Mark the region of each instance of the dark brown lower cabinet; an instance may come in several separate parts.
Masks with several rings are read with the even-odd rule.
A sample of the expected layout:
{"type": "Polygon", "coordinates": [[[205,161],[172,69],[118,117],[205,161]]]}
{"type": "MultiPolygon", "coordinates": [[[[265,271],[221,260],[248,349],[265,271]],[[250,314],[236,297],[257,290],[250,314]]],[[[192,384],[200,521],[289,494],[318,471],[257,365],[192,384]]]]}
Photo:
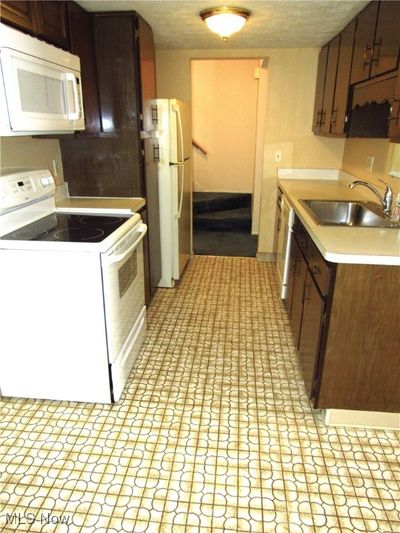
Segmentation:
{"type": "Polygon", "coordinates": [[[309,271],[306,276],[304,292],[301,334],[299,341],[299,357],[307,392],[310,398],[313,397],[314,382],[316,375],[322,330],[323,326],[325,309],[325,300],[320,294],[309,271]]]}
{"type": "Polygon", "coordinates": [[[306,263],[303,258],[301,250],[295,238],[291,240],[291,248],[290,252],[291,262],[289,276],[287,300],[289,306],[288,310],[290,323],[296,348],[299,347],[300,334],[302,319],[304,285],[307,269],[306,263]]]}
{"type": "Polygon", "coordinates": [[[306,230],[296,217],[292,242],[292,267],[290,276],[287,306],[295,345],[298,350],[300,363],[308,395],[314,408],[394,412],[400,411],[400,298],[400,266],[334,263],[325,261],[308,235],[308,245],[304,244],[306,230]]]}

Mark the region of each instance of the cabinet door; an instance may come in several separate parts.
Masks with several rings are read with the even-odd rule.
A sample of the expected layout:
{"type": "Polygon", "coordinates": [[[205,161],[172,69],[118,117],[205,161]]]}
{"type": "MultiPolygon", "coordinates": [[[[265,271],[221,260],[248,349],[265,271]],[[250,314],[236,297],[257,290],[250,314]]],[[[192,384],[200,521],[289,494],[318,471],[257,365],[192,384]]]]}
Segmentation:
{"type": "Polygon", "coordinates": [[[137,52],[135,34],[135,18],[130,15],[122,15],[116,14],[108,15],[96,14],[94,18],[94,37],[100,105],[100,116],[103,133],[114,133],[128,129],[137,132],[137,139],[139,139],[140,125],[140,92],[138,78],[137,52]]]}
{"type": "Polygon", "coordinates": [[[367,6],[357,17],[357,25],[354,46],[353,60],[350,83],[352,84],[360,82],[368,79],[370,75],[370,69],[373,56],[374,40],[379,3],[374,1],[367,5],[367,6]]]}
{"type": "Polygon", "coordinates": [[[340,35],[338,35],[328,44],[328,55],[323,102],[323,111],[321,125],[321,131],[326,134],[330,133],[332,117],[333,117],[334,96],[338,62],[340,39],[340,35]]]}
{"type": "Polygon", "coordinates": [[[356,21],[354,20],[340,33],[340,42],[338,64],[335,89],[334,100],[330,122],[330,133],[337,135],[342,135],[346,132],[348,98],[350,77],[356,21]]]}
{"type": "Polygon", "coordinates": [[[328,50],[328,45],[325,45],[321,50],[319,54],[315,99],[313,123],[313,132],[317,135],[321,130],[321,126],[323,122],[323,111],[324,95],[326,75],[327,68],[328,50]]]}
{"type": "Polygon", "coordinates": [[[309,272],[307,272],[304,293],[302,322],[299,346],[299,357],[306,388],[309,398],[313,397],[313,386],[316,373],[318,357],[319,355],[323,318],[325,306],[325,301],[320,295],[315,285],[309,272]]]}
{"type": "Polygon", "coordinates": [[[390,112],[389,125],[389,137],[392,142],[400,142],[400,67],[398,71],[394,98],[391,104],[390,112]]]}
{"type": "Polygon", "coordinates": [[[398,61],[400,45],[400,2],[396,1],[380,1],[377,26],[374,47],[374,54],[372,59],[371,72],[371,77],[379,75],[396,69],[398,65],[398,61]]]}
{"type": "Polygon", "coordinates": [[[291,302],[290,306],[289,317],[291,327],[295,345],[298,349],[300,338],[300,334],[302,317],[304,285],[307,269],[305,261],[295,238],[293,238],[291,242],[291,271],[289,284],[290,286],[288,297],[288,302],[291,302]]]}
{"type": "Polygon", "coordinates": [[[46,40],[66,49],[69,49],[69,40],[67,18],[66,5],[66,1],[40,1],[36,3],[38,25],[37,28],[37,35],[44,38],[46,40]]]}
{"type": "Polygon", "coordinates": [[[101,130],[99,111],[98,89],[97,84],[95,56],[94,52],[92,16],[78,5],[74,2],[68,2],[68,18],[70,38],[70,48],[72,53],[80,56],[81,66],[82,88],[85,119],[85,128],[84,132],[80,132],[79,135],[97,133],[101,130]]]}
{"type": "Polygon", "coordinates": [[[1,21],[27,31],[31,33],[35,33],[36,27],[36,9],[35,11],[36,3],[29,1],[21,1],[23,0],[15,1],[3,0],[1,3],[1,21]]]}

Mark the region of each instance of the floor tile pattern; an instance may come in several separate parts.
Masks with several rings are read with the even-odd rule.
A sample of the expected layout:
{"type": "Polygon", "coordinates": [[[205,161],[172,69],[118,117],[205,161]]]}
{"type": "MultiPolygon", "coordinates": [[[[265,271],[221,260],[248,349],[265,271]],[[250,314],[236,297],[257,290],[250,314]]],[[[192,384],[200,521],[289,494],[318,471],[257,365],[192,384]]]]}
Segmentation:
{"type": "Polygon", "coordinates": [[[274,266],[248,258],[198,256],[193,259],[175,290],[160,290],[149,311],[148,336],[121,401],[113,406],[18,399],[0,400],[0,531],[121,533],[160,532],[271,532],[282,533],[331,532],[400,532],[400,441],[396,432],[324,427],[308,404],[284,308],[278,298],[274,266]]]}

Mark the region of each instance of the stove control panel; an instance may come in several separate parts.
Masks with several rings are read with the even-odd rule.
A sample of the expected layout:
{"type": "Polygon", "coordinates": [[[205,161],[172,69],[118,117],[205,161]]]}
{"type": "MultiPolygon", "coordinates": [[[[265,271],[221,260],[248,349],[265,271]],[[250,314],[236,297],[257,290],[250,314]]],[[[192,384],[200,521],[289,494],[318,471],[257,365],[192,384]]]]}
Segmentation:
{"type": "Polygon", "coordinates": [[[49,170],[23,170],[18,172],[8,173],[0,176],[0,214],[16,209],[26,204],[39,201],[48,197],[54,196],[55,192],[55,184],[54,179],[49,170]]]}

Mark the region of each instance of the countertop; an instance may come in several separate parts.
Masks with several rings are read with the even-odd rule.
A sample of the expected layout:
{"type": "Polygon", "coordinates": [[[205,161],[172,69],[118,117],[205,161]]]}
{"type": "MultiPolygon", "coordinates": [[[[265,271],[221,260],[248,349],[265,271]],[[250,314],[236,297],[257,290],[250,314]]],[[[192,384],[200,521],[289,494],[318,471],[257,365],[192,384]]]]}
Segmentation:
{"type": "Polygon", "coordinates": [[[99,211],[103,211],[106,209],[112,210],[115,214],[130,214],[137,211],[145,206],[146,203],[144,198],[138,197],[127,198],[119,197],[85,197],[74,196],[70,197],[66,197],[56,200],[56,206],[59,211],[65,211],[72,210],[75,212],[93,210],[94,212],[99,211]]]}
{"type": "Polygon", "coordinates": [[[394,265],[400,265],[400,229],[386,228],[318,226],[307,212],[299,201],[301,199],[361,200],[365,201],[366,197],[358,192],[360,190],[350,190],[346,184],[339,180],[279,179],[278,183],[289,203],[293,208],[323,256],[328,261],[338,263],[367,264],[394,265]]]}

